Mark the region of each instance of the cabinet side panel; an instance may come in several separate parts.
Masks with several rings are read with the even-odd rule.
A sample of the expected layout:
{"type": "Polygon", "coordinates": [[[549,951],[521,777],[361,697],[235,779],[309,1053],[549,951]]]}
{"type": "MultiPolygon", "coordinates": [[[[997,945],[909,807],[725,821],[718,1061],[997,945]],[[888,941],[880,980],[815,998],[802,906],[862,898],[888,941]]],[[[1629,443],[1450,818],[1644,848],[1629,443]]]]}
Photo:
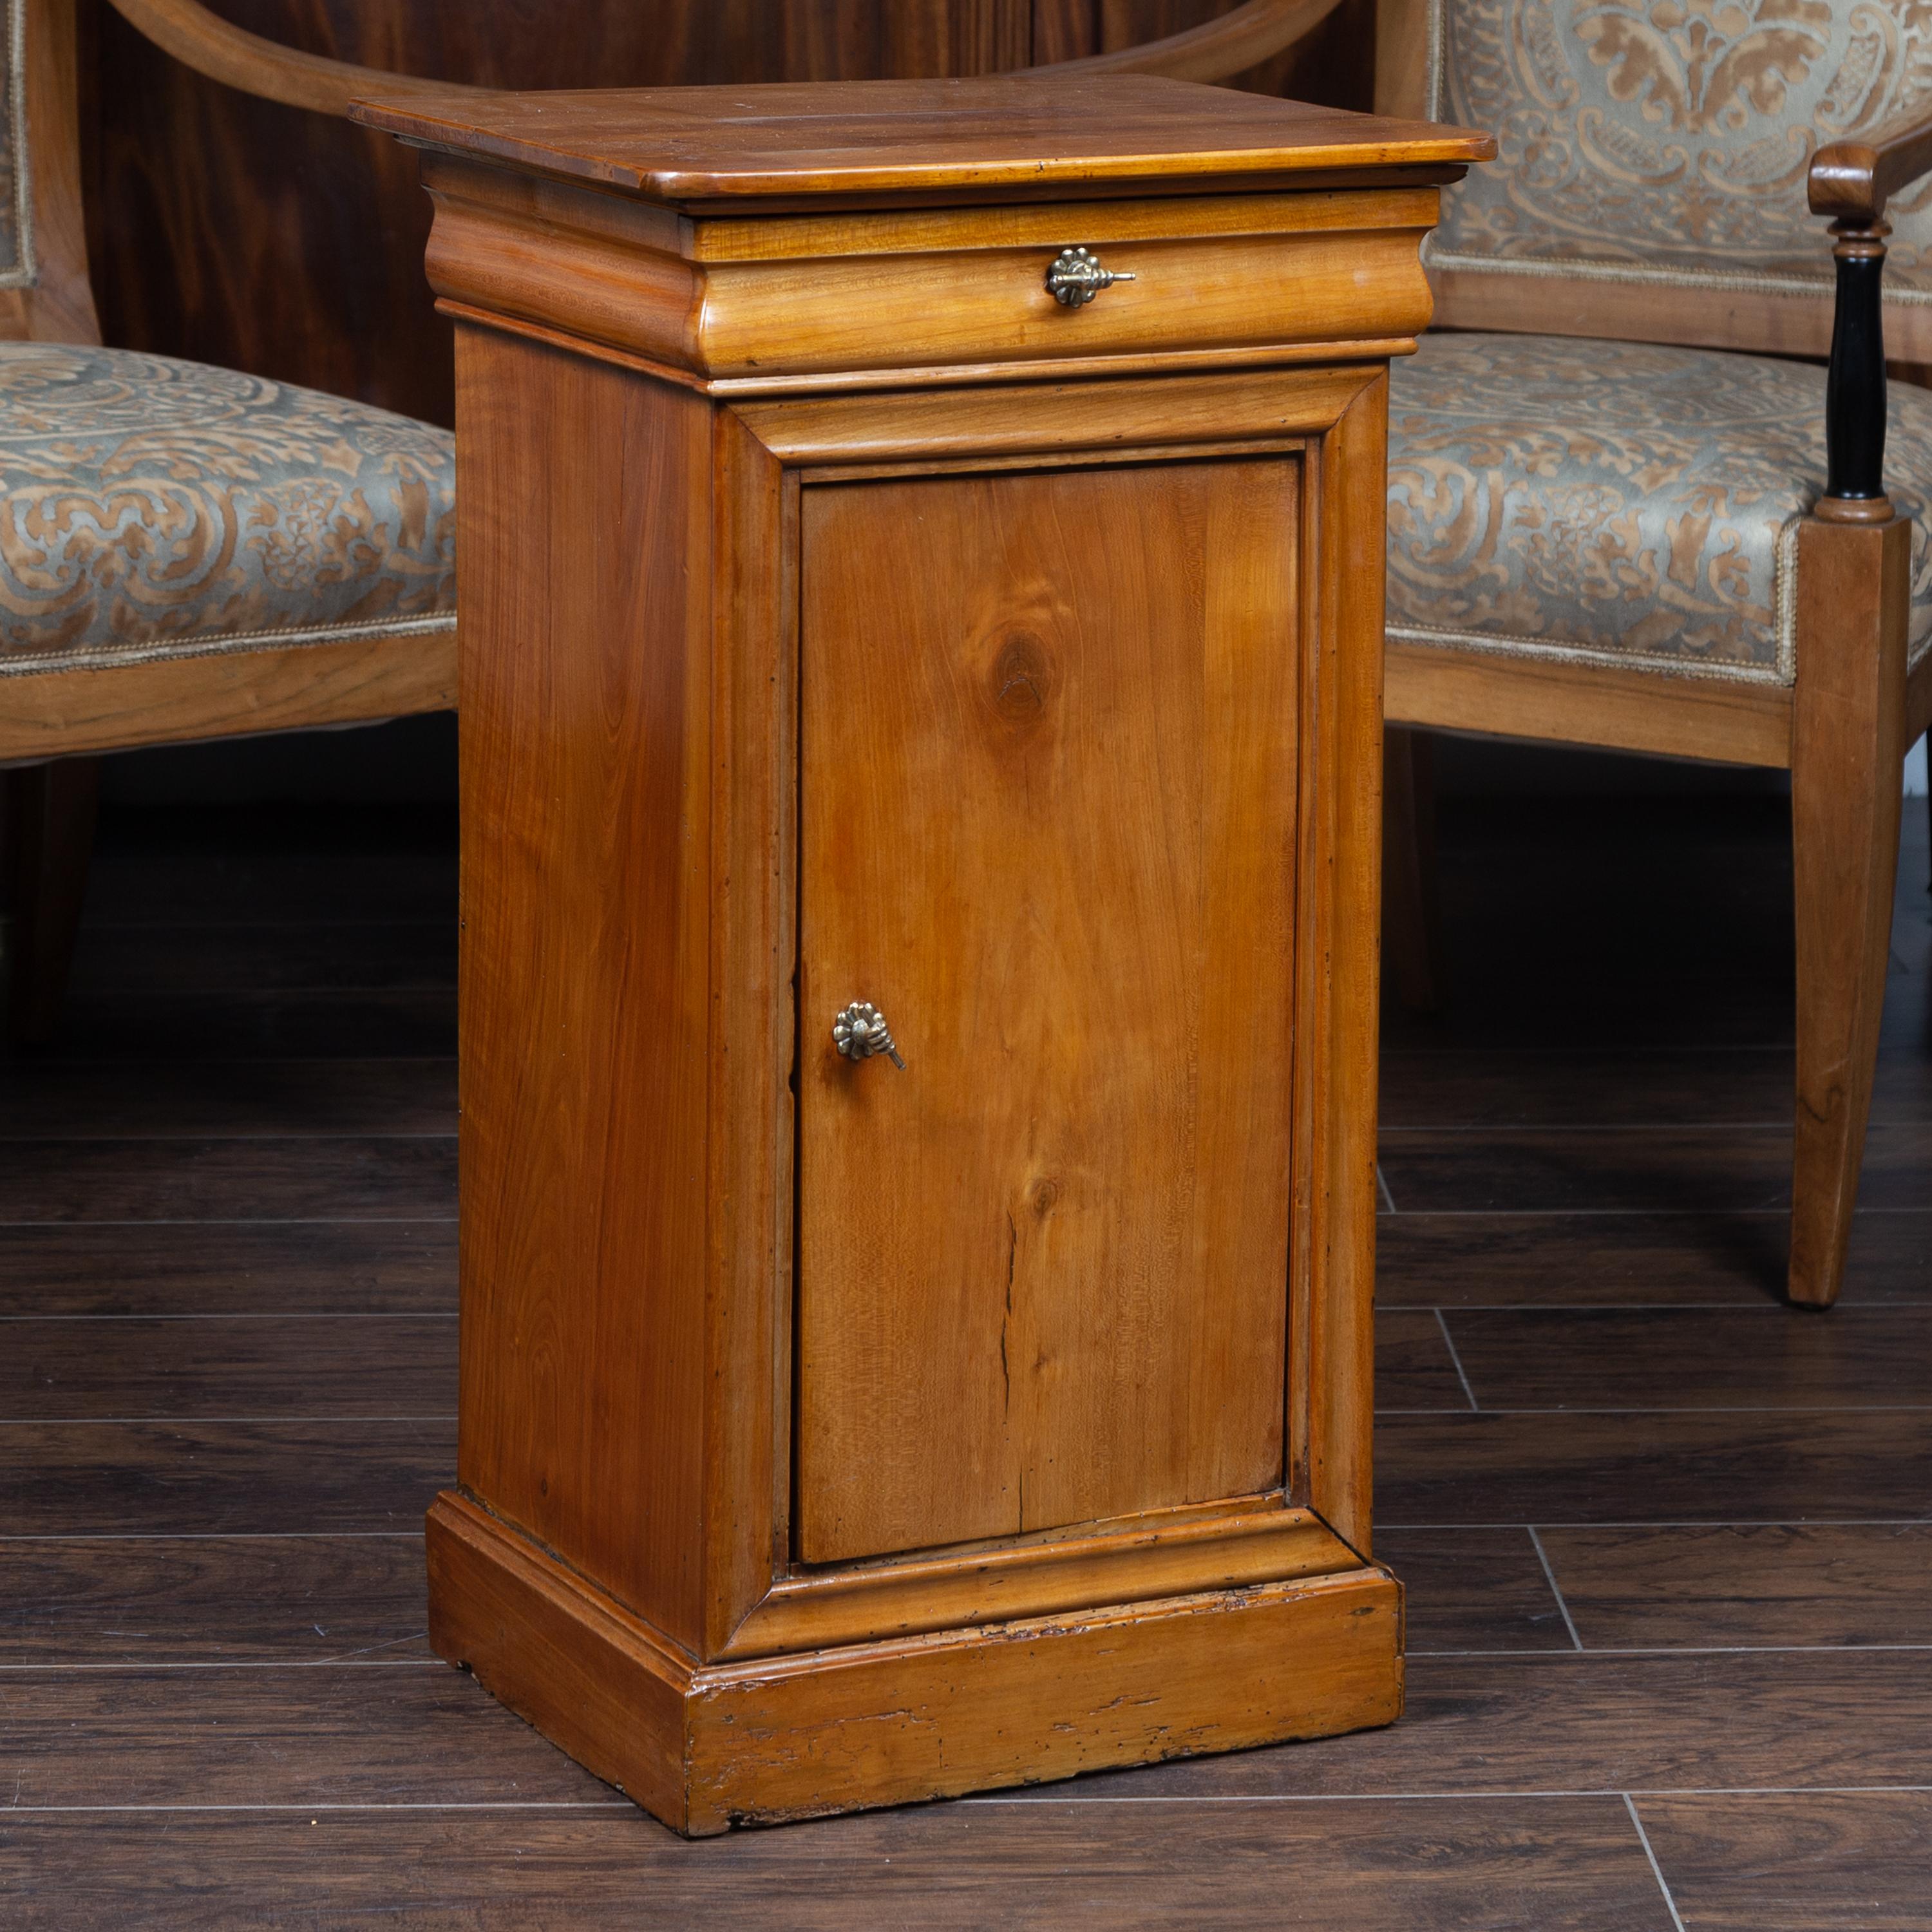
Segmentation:
{"type": "Polygon", "coordinates": [[[1357,399],[1324,441],[1321,464],[1319,611],[1309,658],[1310,746],[1303,784],[1300,1030],[1297,1082],[1306,1113],[1297,1231],[1307,1238],[1298,1262],[1308,1305],[1306,1501],[1337,1534],[1365,1557],[1370,1550],[1381,872],[1382,690],[1388,382],[1383,374],[1357,399]]]}
{"type": "Polygon", "coordinates": [[[1282,1478],[1296,782],[1299,464],[1281,458],[809,487],[802,536],[798,1555],[812,1563],[1030,1531],[1268,1489],[1282,1478]],[[842,1060],[829,1028],[850,1000],[882,1007],[908,1064],[842,1060]]]}
{"type": "Polygon", "coordinates": [[[710,406],[637,375],[482,330],[458,332],[464,937],[460,987],[462,1368],[460,1479],[476,1495],[680,1644],[699,1642],[706,1246],[708,907],[710,406]]]}

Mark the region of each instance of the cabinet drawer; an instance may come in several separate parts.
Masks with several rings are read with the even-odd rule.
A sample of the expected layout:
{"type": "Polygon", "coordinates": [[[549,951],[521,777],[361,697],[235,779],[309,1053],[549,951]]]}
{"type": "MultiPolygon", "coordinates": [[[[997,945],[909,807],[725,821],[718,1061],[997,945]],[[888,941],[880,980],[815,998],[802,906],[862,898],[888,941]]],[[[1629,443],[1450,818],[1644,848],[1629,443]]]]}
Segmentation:
{"type": "Polygon", "coordinates": [[[800,940],[795,1553],[812,1564],[1022,1532],[1265,1490],[1282,1480],[1297,737],[1298,459],[1288,456],[807,486],[802,508],[800,940]],[[878,1006],[906,1064],[841,1055],[832,1022],[853,1001],[878,1006]]]}
{"type": "Polygon", "coordinates": [[[433,283],[445,299],[564,327],[577,337],[636,353],[724,388],[756,391],[827,376],[874,385],[910,369],[992,372],[1041,364],[1360,359],[1402,350],[1429,322],[1432,302],[1418,251],[1438,206],[1432,186],[1378,192],[1313,189],[1293,194],[874,214],[864,218],[770,216],[690,224],[667,209],[626,203],[564,183],[500,177],[448,158],[431,157],[424,176],[439,210],[428,260],[433,283]],[[1108,269],[1131,275],[1081,306],[1064,306],[1047,290],[1047,272],[1068,246],[1089,248],[1108,269]],[[560,284],[559,262],[575,272],[560,284]]]}
{"type": "Polygon", "coordinates": [[[1098,239],[1075,212],[1061,236],[1007,248],[706,267],[698,346],[706,367],[721,376],[762,377],[849,368],[856,358],[873,367],[916,368],[1234,352],[1300,346],[1324,351],[1370,331],[1384,340],[1404,341],[1427,327],[1432,299],[1417,263],[1416,235],[1384,230],[1098,239]],[[1106,269],[1129,275],[1077,308],[1062,304],[1046,284],[1063,243],[1088,247],[1106,269]],[[772,330],[774,309],[785,317],[782,337],[772,330]]]}

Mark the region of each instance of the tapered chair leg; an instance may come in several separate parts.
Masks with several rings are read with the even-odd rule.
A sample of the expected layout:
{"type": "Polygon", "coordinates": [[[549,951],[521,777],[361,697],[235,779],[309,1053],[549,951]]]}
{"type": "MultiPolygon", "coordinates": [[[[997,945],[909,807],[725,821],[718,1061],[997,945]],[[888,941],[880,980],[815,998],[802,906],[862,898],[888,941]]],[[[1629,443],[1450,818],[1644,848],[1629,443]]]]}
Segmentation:
{"type": "Polygon", "coordinates": [[[1797,1085],[1789,1294],[1794,1303],[1826,1307],[1837,1299],[1843,1280],[1868,1124],[1888,966],[1900,822],[1910,529],[1906,522],[1834,523],[1813,518],[1800,530],[1792,776],[1797,980],[1797,1085]]]}
{"type": "Polygon", "coordinates": [[[74,950],[97,822],[100,760],[74,758],[4,772],[8,922],[5,938],[8,1032],[15,1043],[32,1045],[46,1040],[57,1022],[74,950]]]}
{"type": "Polygon", "coordinates": [[[1383,830],[1383,965],[1385,980],[1402,1005],[1414,1011],[1434,1011],[1440,1006],[1445,992],[1436,850],[1432,740],[1425,732],[1389,725],[1384,733],[1383,830]]]}

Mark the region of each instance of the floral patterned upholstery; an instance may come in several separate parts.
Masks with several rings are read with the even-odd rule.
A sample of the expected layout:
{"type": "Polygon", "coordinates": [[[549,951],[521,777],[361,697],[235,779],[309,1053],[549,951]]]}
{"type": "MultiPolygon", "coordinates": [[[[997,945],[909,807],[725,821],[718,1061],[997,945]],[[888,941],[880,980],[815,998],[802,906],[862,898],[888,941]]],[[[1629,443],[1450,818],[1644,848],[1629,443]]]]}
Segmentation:
{"type": "MultiPolygon", "coordinates": [[[[1726,352],[1528,335],[1432,334],[1390,371],[1388,634],[1407,641],[1755,681],[1792,680],[1796,526],[1824,487],[1824,370],[1812,366],[1726,352]]],[[[1932,392],[1893,383],[1886,473],[1894,505],[1914,520],[1910,649],[1915,660],[1932,640],[1932,548],[1927,544],[1927,499],[1932,492],[1932,392]]]]}
{"type": "MultiPolygon", "coordinates": [[[[1814,148],[1932,108],[1932,7],[1924,0],[1432,0],[1433,99],[1438,116],[1495,131],[1499,157],[1444,194],[1443,223],[1427,246],[1431,262],[1460,268],[1808,292],[1828,288],[1832,270],[1821,226],[1805,208],[1806,171],[1814,148]]],[[[1932,302],[1932,184],[1920,183],[1892,201],[1886,290],[1892,300],[1932,302]]]]}
{"type": "Polygon", "coordinates": [[[446,431],[371,407],[248,375],[148,354],[48,343],[0,342],[0,675],[448,628],[454,624],[454,442],[446,431]]]}

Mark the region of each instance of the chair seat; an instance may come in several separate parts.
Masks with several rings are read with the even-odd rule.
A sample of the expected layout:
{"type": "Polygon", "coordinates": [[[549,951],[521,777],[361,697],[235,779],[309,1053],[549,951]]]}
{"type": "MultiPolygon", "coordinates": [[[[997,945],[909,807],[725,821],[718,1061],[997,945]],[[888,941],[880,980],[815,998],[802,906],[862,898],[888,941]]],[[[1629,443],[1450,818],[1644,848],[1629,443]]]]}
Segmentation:
{"type": "MultiPolygon", "coordinates": [[[[1388,634],[1407,642],[1700,676],[1788,684],[1794,676],[1796,530],[1825,486],[1825,370],[1814,366],[1719,352],[1508,334],[1432,334],[1390,371],[1388,634]]],[[[1914,522],[1909,651],[1915,661],[1932,642],[1932,546],[1928,546],[1925,491],[1932,489],[1932,392],[1892,384],[1886,471],[1891,500],[1914,522]]]]}
{"type": "Polygon", "coordinates": [[[454,620],[454,438],[446,431],[375,408],[255,376],[149,354],[56,344],[0,342],[0,676],[448,629],[454,620]]]}

